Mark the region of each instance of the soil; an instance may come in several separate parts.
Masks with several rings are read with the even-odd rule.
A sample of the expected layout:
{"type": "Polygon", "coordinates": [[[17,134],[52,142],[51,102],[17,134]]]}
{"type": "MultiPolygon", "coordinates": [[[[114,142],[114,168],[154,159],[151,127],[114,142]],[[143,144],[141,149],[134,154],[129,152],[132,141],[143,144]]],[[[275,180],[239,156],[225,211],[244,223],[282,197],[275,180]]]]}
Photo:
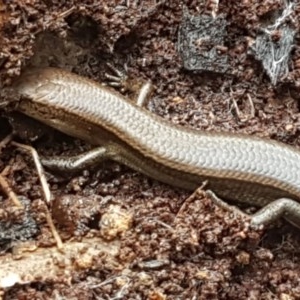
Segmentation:
{"type": "MultiPolygon", "coordinates": [[[[47,205],[31,154],[9,143],[4,147],[0,147],[0,171],[25,208],[16,208],[1,189],[0,221],[0,282],[2,299],[300,299],[300,247],[299,230],[283,221],[263,230],[250,230],[247,219],[232,214],[218,207],[202,193],[192,193],[157,182],[114,162],[107,162],[96,168],[76,174],[45,174],[54,199],[47,205]],[[63,251],[58,250],[45,215],[48,207],[57,230],[64,243],[63,251]]],[[[297,0],[285,16],[286,2],[277,0],[221,1],[124,1],[68,1],[46,0],[10,1],[0,0],[0,135],[2,141],[15,128],[16,134],[13,140],[33,145],[40,155],[68,155],[81,153],[92,146],[48,129],[40,140],[17,123],[8,122],[20,117],[8,114],[2,103],[9,103],[15,96],[11,84],[26,68],[51,66],[65,69],[100,82],[106,81],[107,62],[126,70],[129,77],[153,81],[154,91],[146,109],[174,123],[199,130],[234,132],[274,139],[300,148],[299,130],[300,48],[299,22],[300,6],[297,0]],[[224,17],[227,25],[218,48],[226,58],[226,68],[186,70],[178,46],[178,33],[183,23],[183,12],[186,8],[191,15],[212,18],[224,17]],[[272,81],[266,68],[250,48],[256,38],[266,26],[284,16],[282,22],[272,36],[272,42],[280,41],[281,26],[288,26],[293,31],[293,46],[283,75],[272,81]]],[[[257,208],[241,207],[245,211],[251,213],[257,208]]]]}

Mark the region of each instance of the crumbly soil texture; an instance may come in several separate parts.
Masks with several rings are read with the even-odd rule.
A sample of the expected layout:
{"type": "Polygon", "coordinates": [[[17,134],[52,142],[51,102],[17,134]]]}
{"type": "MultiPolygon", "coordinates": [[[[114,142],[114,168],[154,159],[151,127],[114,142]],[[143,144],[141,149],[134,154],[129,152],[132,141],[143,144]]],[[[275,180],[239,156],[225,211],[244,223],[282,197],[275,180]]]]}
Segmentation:
{"type": "MultiPolygon", "coordinates": [[[[37,134],[18,124],[18,120],[31,124],[25,117],[13,115],[6,105],[14,101],[13,81],[25,70],[34,67],[55,67],[65,69],[103,83],[109,70],[107,62],[126,71],[129,77],[152,81],[154,90],[146,109],[176,124],[204,131],[224,131],[271,138],[300,148],[299,130],[300,48],[299,1],[261,0],[237,1],[228,0],[214,1],[172,0],[118,1],[0,0],[0,174],[10,189],[16,194],[23,205],[22,210],[13,204],[1,182],[0,195],[0,299],[292,299],[300,299],[300,250],[299,230],[281,220],[266,230],[250,230],[248,219],[236,216],[218,207],[201,192],[192,193],[157,182],[114,162],[106,162],[99,166],[74,174],[45,173],[53,198],[50,203],[46,203],[36,168],[31,154],[10,141],[4,145],[2,141],[14,131],[13,141],[33,146],[40,155],[67,156],[84,152],[90,145],[46,128],[45,135],[37,139],[37,134]],[[64,246],[59,250],[49,225],[48,211],[64,246]]],[[[256,207],[240,207],[244,212],[253,213],[256,207]]],[[[130,97],[135,97],[128,91],[119,91],[130,97]]],[[[30,126],[36,130],[43,127],[30,126]]]]}

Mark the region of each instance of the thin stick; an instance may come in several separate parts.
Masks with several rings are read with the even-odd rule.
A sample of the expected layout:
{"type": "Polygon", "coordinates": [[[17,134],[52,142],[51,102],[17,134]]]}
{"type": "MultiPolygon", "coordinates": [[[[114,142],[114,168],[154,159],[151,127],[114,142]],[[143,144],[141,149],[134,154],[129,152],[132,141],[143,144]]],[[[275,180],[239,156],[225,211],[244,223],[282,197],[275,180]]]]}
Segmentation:
{"type": "Polygon", "coordinates": [[[25,150],[31,152],[37,171],[44,195],[44,199],[45,199],[47,204],[49,204],[51,200],[52,196],[44,173],[42,165],[41,165],[39,157],[37,152],[33,147],[15,142],[16,141],[12,141],[11,144],[17,147],[25,150]]]}
{"type": "Polygon", "coordinates": [[[12,133],[8,135],[1,141],[0,142],[0,153],[1,151],[5,146],[6,148],[6,146],[12,139],[13,135],[12,133]]]}
{"type": "MultiPolygon", "coordinates": [[[[42,188],[46,202],[46,204],[49,204],[52,198],[52,197],[42,166],[37,152],[33,147],[12,141],[12,145],[30,152],[32,155],[37,171],[42,187],[42,188]]],[[[63,250],[63,244],[61,239],[55,227],[53,222],[52,217],[47,206],[45,206],[46,214],[46,219],[56,243],[59,250],[63,250]]]]}
{"type": "Polygon", "coordinates": [[[0,175],[0,185],[3,190],[11,201],[13,202],[15,206],[22,208],[24,208],[23,204],[20,201],[9,185],[4,176],[3,177],[1,173],[0,175]]]}
{"type": "Polygon", "coordinates": [[[194,200],[194,197],[202,193],[204,193],[204,190],[203,190],[206,185],[207,185],[208,181],[204,181],[200,187],[199,187],[186,199],[176,215],[176,218],[174,219],[177,219],[183,211],[186,206],[192,201],[194,200]]]}
{"type": "Polygon", "coordinates": [[[53,222],[52,216],[51,215],[47,206],[45,207],[46,211],[46,219],[57,245],[57,247],[59,250],[63,250],[63,243],[57,231],[53,222]]]}

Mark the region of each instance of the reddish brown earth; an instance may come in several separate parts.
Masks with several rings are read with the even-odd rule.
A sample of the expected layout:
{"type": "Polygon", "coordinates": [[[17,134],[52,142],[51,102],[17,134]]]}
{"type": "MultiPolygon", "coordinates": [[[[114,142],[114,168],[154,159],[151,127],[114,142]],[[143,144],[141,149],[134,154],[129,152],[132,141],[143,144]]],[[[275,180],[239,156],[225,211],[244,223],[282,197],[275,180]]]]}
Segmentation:
{"type": "MultiPolygon", "coordinates": [[[[108,162],[94,170],[88,170],[72,176],[47,174],[48,183],[55,198],[50,208],[53,221],[65,245],[64,252],[59,252],[46,221],[44,200],[39,179],[30,155],[9,144],[0,151],[0,171],[25,206],[25,210],[17,209],[0,189],[0,250],[0,279],[2,299],[300,299],[300,287],[299,230],[283,222],[261,232],[250,231],[245,220],[237,218],[217,207],[202,195],[190,197],[190,193],[157,182],[113,162],[108,162]],[[21,283],[10,286],[14,282],[21,283]]],[[[228,23],[222,51],[226,51],[233,74],[195,73],[184,70],[181,58],[176,49],[179,26],[182,20],[183,2],[194,15],[210,15],[215,6],[214,1],[131,1],[65,1],[51,0],[5,1],[0,2],[0,101],[11,100],[14,95],[7,90],[23,69],[35,66],[52,66],[66,69],[98,81],[103,81],[107,62],[128,67],[128,75],[133,78],[151,79],[155,88],[148,109],[172,122],[197,129],[239,132],[275,139],[296,147],[300,147],[299,132],[300,45],[299,22],[300,5],[296,2],[287,22],[295,31],[294,44],[288,63],[289,72],[273,86],[262,66],[248,51],[249,41],[255,39],[260,27],[277,11],[284,8],[281,1],[220,1],[217,14],[224,14],[228,23]]],[[[40,154],[68,155],[82,152],[91,146],[56,133],[51,140],[31,143],[40,154]]],[[[3,115],[0,119],[0,135],[1,141],[11,130],[3,108],[3,115]]]]}

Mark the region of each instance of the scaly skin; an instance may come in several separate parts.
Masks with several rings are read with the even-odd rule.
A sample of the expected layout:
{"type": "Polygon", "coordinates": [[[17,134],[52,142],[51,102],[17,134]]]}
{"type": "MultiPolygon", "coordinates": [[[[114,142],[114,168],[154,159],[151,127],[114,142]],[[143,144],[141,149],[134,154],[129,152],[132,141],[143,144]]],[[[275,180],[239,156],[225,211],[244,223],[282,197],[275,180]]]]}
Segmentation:
{"type": "Polygon", "coordinates": [[[300,151],[284,144],[270,140],[257,138],[250,136],[222,133],[214,133],[188,129],[173,124],[134,104],[118,93],[92,81],[69,72],[53,68],[33,69],[23,74],[16,83],[15,87],[22,97],[18,110],[23,113],[72,136],[78,137],[93,144],[106,146],[110,153],[108,157],[125,164],[149,176],[172,185],[192,190],[198,187],[203,180],[208,180],[208,188],[214,191],[218,196],[235,201],[244,202],[257,206],[263,206],[281,197],[289,198],[300,202],[300,151]]]}

